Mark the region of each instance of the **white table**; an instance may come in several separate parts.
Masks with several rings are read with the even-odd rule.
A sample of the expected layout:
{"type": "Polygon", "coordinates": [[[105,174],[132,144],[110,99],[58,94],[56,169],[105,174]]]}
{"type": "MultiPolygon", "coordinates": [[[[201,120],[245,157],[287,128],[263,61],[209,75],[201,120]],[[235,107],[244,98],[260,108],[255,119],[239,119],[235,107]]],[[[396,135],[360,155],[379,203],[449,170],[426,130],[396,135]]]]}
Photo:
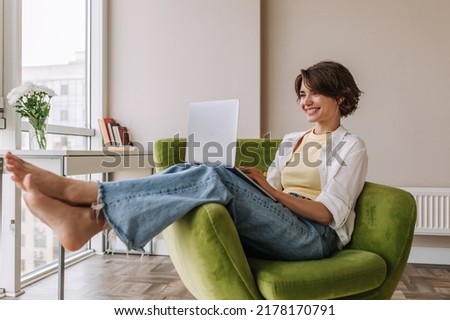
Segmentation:
{"type": "MultiPolygon", "coordinates": [[[[68,176],[99,173],[109,173],[126,170],[148,169],[149,174],[153,174],[153,160],[151,151],[125,150],[117,149],[115,150],[106,151],[101,150],[95,151],[53,150],[21,150],[13,151],[13,153],[27,161],[53,172],[64,176],[68,176]]],[[[4,279],[11,276],[13,280],[5,285],[6,293],[10,292],[17,293],[21,291],[20,284],[20,270],[17,263],[20,259],[20,234],[8,234],[7,230],[13,228],[20,230],[20,225],[17,229],[17,223],[20,223],[20,206],[17,205],[18,201],[11,201],[4,206],[6,199],[0,199],[0,208],[2,211],[2,247],[6,249],[2,251],[2,263],[5,270],[4,279]],[[13,206],[15,210],[14,217],[8,216],[7,211],[13,206]],[[15,248],[11,259],[11,252],[7,248],[15,248]]],[[[64,248],[60,245],[58,261],[58,299],[64,299],[64,284],[65,252],[64,248]]],[[[12,184],[12,181],[0,179],[0,191],[2,191],[2,184],[12,184]]],[[[0,153],[0,162],[2,162],[4,152],[0,153]]]]}

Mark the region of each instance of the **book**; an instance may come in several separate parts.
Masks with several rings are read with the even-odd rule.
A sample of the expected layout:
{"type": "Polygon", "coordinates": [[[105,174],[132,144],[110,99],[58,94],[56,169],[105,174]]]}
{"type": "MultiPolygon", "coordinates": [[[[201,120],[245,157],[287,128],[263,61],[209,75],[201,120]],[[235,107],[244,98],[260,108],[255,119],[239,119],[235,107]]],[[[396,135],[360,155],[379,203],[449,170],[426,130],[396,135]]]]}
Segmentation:
{"type": "Polygon", "coordinates": [[[114,147],[127,146],[131,146],[132,144],[130,134],[127,127],[121,125],[113,118],[103,118],[98,120],[100,131],[102,138],[104,147],[109,147],[116,146],[114,147]]]}
{"type": "Polygon", "coordinates": [[[108,124],[111,123],[115,123],[116,121],[112,118],[101,118],[103,119],[98,119],[99,127],[103,142],[104,145],[107,146],[111,146],[113,141],[110,133],[109,130],[108,124]]]}
{"type": "Polygon", "coordinates": [[[121,145],[125,146],[130,145],[131,145],[131,141],[129,131],[128,133],[128,128],[124,126],[119,126],[118,128],[120,140],[121,140],[121,145]]]}
{"type": "Polygon", "coordinates": [[[118,131],[117,134],[115,128],[119,126],[120,126],[120,124],[116,122],[109,122],[108,125],[109,132],[111,139],[111,145],[115,146],[119,146],[120,144],[120,138],[118,134],[118,131]]]}
{"type": "Polygon", "coordinates": [[[114,136],[115,138],[115,145],[117,146],[121,146],[123,145],[122,140],[120,135],[119,130],[120,125],[119,124],[112,127],[114,136]]]}

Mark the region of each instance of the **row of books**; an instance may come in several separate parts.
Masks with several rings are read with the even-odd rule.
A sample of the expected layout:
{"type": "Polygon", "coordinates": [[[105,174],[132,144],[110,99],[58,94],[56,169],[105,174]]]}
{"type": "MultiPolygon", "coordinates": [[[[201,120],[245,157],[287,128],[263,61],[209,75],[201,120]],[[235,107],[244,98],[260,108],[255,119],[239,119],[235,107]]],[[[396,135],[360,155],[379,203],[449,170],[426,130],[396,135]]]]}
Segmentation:
{"type": "Polygon", "coordinates": [[[127,146],[132,145],[129,131],[128,131],[127,127],[123,126],[112,118],[103,118],[98,120],[99,126],[103,142],[104,147],[119,146],[127,146]]]}

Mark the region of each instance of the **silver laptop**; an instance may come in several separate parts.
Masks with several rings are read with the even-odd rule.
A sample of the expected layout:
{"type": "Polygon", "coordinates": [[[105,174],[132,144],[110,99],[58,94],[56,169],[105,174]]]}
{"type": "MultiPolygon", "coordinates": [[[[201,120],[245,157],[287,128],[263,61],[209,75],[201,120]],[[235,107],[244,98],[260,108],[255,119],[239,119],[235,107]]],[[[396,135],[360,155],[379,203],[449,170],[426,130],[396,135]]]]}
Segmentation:
{"type": "Polygon", "coordinates": [[[204,164],[212,166],[224,165],[228,169],[255,187],[275,201],[277,201],[254,181],[235,166],[236,150],[238,126],[239,110],[239,99],[222,100],[198,102],[194,102],[189,105],[189,115],[187,139],[186,152],[186,157],[185,162],[193,164],[204,164]]]}

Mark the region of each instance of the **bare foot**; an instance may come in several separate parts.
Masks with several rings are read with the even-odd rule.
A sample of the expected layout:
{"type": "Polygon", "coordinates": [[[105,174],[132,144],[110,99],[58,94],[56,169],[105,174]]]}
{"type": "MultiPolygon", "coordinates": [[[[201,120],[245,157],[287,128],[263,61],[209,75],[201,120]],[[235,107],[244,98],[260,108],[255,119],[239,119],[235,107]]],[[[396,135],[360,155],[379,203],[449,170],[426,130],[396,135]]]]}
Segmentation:
{"type": "Polygon", "coordinates": [[[6,152],[4,156],[5,162],[4,169],[12,174],[12,180],[15,181],[19,188],[23,189],[23,183],[24,177],[28,174],[32,174],[34,182],[41,192],[49,197],[57,199],[71,204],[80,205],[89,205],[96,202],[98,191],[96,183],[72,179],[63,177],[38,167],[14,155],[10,152],[6,152]]]}
{"type": "Polygon", "coordinates": [[[74,251],[79,249],[96,234],[104,229],[105,223],[105,217],[101,214],[97,219],[91,208],[85,207],[80,207],[72,206],[53,198],[49,197],[41,192],[35,185],[34,176],[30,174],[26,174],[22,180],[21,185],[25,202],[32,213],[39,219],[50,227],[54,231],[61,243],[67,250],[74,251]]]}

